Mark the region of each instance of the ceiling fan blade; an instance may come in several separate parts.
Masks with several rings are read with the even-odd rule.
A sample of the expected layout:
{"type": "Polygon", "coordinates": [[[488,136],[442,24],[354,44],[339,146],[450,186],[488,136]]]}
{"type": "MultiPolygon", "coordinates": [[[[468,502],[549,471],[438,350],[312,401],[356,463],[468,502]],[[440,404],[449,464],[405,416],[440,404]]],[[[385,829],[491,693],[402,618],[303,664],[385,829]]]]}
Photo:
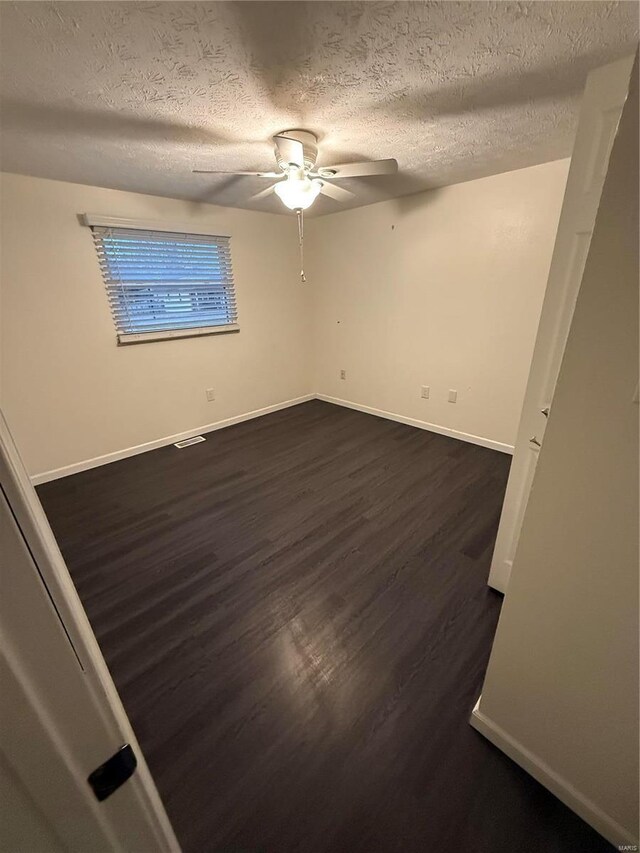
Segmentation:
{"type": "Polygon", "coordinates": [[[320,192],[338,201],[349,201],[355,194],[350,191],[323,181],[320,192]]]}
{"type": "Polygon", "coordinates": [[[192,170],[192,173],[197,174],[221,174],[241,176],[251,176],[265,178],[274,178],[281,177],[282,173],[280,172],[262,172],[240,171],[210,170],[192,170]]]}
{"type": "Polygon", "coordinates": [[[304,166],[304,147],[302,143],[296,140],[283,136],[274,136],[273,139],[280,156],[285,163],[294,164],[300,167],[304,166]]]}
{"type": "Polygon", "coordinates": [[[275,184],[274,184],[269,187],[253,195],[249,199],[249,201],[259,200],[268,196],[274,192],[275,184]]]}
{"type": "Polygon", "coordinates": [[[392,158],[386,159],[356,163],[343,164],[321,167],[319,171],[321,175],[325,170],[336,173],[331,175],[331,180],[346,178],[396,174],[398,170],[398,165],[396,160],[392,158]]]}

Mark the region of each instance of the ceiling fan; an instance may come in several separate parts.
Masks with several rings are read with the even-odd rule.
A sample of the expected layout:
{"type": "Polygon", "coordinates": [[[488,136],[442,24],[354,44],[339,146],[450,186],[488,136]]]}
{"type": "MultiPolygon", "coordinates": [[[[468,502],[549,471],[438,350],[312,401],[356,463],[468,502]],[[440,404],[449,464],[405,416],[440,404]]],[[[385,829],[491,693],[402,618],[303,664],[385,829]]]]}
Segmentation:
{"type": "Polygon", "coordinates": [[[332,183],[345,178],[397,174],[398,165],[395,158],[336,165],[316,168],[317,149],[317,137],[312,132],[304,130],[286,130],[273,137],[278,170],[262,172],[205,170],[193,170],[198,174],[225,174],[277,179],[276,183],[252,196],[250,200],[258,200],[274,192],[289,209],[299,211],[309,208],[320,193],[338,201],[346,201],[353,197],[354,193],[332,183]]]}

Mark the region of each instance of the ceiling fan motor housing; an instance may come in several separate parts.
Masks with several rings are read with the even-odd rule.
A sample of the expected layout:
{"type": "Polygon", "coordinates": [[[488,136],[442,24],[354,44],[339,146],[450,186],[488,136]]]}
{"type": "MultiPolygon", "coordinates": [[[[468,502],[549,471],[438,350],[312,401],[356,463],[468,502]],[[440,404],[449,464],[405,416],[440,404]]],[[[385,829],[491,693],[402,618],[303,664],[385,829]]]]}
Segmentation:
{"type": "MultiPolygon", "coordinates": [[[[276,135],[300,142],[303,146],[304,152],[304,161],[303,166],[305,171],[313,171],[317,158],[318,151],[317,146],[317,139],[316,135],[309,131],[301,130],[286,130],[276,135]]],[[[278,166],[285,172],[289,165],[282,157],[276,145],[274,150],[278,166]]]]}

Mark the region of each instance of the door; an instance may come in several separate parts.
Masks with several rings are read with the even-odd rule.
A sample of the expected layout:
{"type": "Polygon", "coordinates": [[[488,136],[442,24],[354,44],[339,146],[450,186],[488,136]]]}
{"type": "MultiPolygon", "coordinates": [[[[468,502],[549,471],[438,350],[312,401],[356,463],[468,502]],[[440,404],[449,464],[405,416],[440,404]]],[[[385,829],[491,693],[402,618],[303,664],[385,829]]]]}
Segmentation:
{"type": "Polygon", "coordinates": [[[556,239],[509,478],[488,581],[489,585],[500,592],[506,591],[524,514],[532,485],[539,452],[584,269],[613,141],[627,93],[634,57],[630,56],[593,71],[587,79],[556,239]]]}
{"type": "Polygon", "coordinates": [[[2,559],[0,613],[0,781],[3,789],[0,822],[0,848],[9,850],[52,851],[158,853],[180,849],[42,509],[12,441],[6,424],[0,413],[0,538],[2,559]],[[131,776],[101,802],[88,782],[89,775],[128,743],[138,763],[131,776]]]}

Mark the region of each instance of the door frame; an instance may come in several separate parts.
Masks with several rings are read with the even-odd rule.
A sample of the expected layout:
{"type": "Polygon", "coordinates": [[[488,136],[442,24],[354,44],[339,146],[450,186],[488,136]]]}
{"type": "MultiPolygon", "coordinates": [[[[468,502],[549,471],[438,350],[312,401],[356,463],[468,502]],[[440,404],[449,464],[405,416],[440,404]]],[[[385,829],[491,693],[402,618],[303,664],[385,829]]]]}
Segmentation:
{"type": "Polygon", "coordinates": [[[519,424],[511,466],[487,584],[501,593],[506,593],[529,496],[534,484],[535,469],[572,320],[590,244],[611,150],[628,91],[634,56],[630,55],[591,71],[587,78],[558,227],[519,424]]]}
{"type": "MultiPolygon", "coordinates": [[[[96,713],[100,716],[103,727],[113,734],[115,740],[132,745],[137,761],[137,769],[127,782],[128,794],[134,798],[157,841],[157,853],[180,853],[180,847],[137,740],[43,509],[13,439],[3,414],[0,409],[0,485],[8,505],[84,675],[84,681],[96,713]]],[[[34,672],[22,673],[19,665],[11,667],[12,676],[33,688],[25,691],[26,715],[31,720],[36,720],[47,743],[48,761],[60,762],[61,772],[75,762],[74,756],[68,754],[69,744],[54,736],[56,727],[52,709],[47,706],[47,689],[34,680],[34,672]]],[[[20,773],[20,751],[13,750],[12,762],[29,794],[38,802],[38,791],[30,789],[29,772],[20,773]]],[[[86,780],[78,780],[78,792],[92,810],[99,806],[86,780]]],[[[116,839],[121,834],[116,827],[109,827],[109,812],[100,810],[99,820],[107,835],[116,839]]],[[[19,650],[19,637],[6,637],[19,650]]],[[[61,814],[59,820],[72,820],[74,816],[61,814]]]]}

